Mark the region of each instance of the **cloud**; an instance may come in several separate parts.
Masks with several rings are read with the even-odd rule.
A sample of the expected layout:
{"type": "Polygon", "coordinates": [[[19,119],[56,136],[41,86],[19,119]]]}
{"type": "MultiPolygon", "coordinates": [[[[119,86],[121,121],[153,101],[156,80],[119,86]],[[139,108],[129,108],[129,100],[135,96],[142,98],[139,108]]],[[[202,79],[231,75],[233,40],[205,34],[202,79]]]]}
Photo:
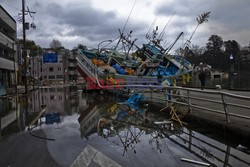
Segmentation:
{"type": "MultiPolygon", "coordinates": [[[[211,15],[208,23],[201,25],[195,34],[192,41],[194,44],[205,45],[209,37],[214,34],[218,34],[225,40],[234,39],[241,43],[241,45],[245,45],[249,43],[249,36],[250,24],[248,14],[250,10],[250,6],[248,0],[212,0],[208,1],[202,0],[138,0],[134,10],[128,23],[126,29],[126,33],[133,29],[133,37],[139,39],[135,42],[139,45],[145,41],[145,35],[156,16],[157,18],[157,23],[160,33],[175,10],[177,12],[166,29],[164,37],[168,40],[176,36],[183,31],[185,35],[183,39],[188,39],[197,24],[195,18],[200,14],[206,11],[211,11],[211,15]]],[[[93,47],[97,46],[99,42],[108,39],[114,39],[119,35],[118,28],[122,30],[135,0],[108,0],[104,2],[103,0],[70,0],[56,1],[46,0],[40,1],[38,0],[26,1],[30,9],[37,12],[35,16],[34,20],[26,16],[28,22],[33,22],[37,25],[37,30],[27,30],[27,38],[33,40],[43,47],[48,47],[51,40],[54,38],[60,39],[63,45],[67,48],[72,48],[80,43],[93,47]]],[[[21,1],[16,0],[6,1],[2,4],[13,17],[21,12],[21,1]]],[[[22,33],[21,24],[18,23],[18,36],[21,37],[22,33]]]]}
{"type": "Polygon", "coordinates": [[[217,34],[221,36],[226,40],[233,39],[237,40],[243,45],[248,44],[249,40],[249,34],[248,33],[250,29],[250,25],[249,18],[248,14],[250,10],[250,5],[248,0],[222,0],[218,1],[216,0],[204,1],[190,0],[174,1],[172,0],[167,3],[163,3],[159,4],[155,10],[155,14],[160,16],[164,15],[165,16],[169,16],[172,12],[176,11],[176,17],[178,17],[177,22],[173,24],[178,27],[184,27],[185,34],[192,33],[191,28],[186,27],[194,25],[195,20],[189,18],[195,18],[200,14],[206,11],[211,11],[211,15],[207,24],[202,25],[202,30],[200,27],[194,37],[196,40],[205,39],[203,36],[208,35],[207,39],[213,34],[217,34]],[[203,34],[199,32],[205,32],[203,34]]]}
{"type": "MultiPolygon", "coordinates": [[[[127,18],[118,16],[116,12],[111,10],[107,11],[93,7],[90,3],[85,4],[73,2],[66,5],[56,3],[52,3],[42,4],[40,2],[36,2],[33,6],[35,7],[39,7],[37,14],[37,28],[34,32],[30,32],[30,35],[35,39],[39,38],[40,40],[48,37],[47,40],[51,40],[54,38],[60,38],[63,45],[69,44],[71,45],[65,46],[71,48],[75,46],[80,42],[86,45],[96,45],[101,41],[108,39],[113,39],[119,35],[118,28],[122,29],[125,23],[127,18]],[[45,18],[47,19],[41,19],[41,17],[45,18]],[[80,39],[83,40],[85,41],[80,41],[80,39]],[[71,43],[68,42],[71,41],[71,43]]],[[[138,32],[144,30],[146,23],[131,20],[127,28],[131,28],[132,28],[134,32],[138,32]]],[[[130,31],[130,29],[125,30],[130,31]]]]}

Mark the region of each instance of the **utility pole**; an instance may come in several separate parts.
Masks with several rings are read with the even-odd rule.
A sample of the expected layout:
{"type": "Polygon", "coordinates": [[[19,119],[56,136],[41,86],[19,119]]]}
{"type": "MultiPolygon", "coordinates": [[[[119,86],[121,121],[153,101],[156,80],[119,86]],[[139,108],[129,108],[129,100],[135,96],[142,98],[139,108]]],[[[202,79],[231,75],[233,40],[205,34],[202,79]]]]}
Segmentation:
{"type": "Polygon", "coordinates": [[[26,33],[25,18],[25,0],[22,0],[22,16],[23,32],[23,49],[24,65],[24,73],[25,71],[24,75],[25,74],[24,78],[25,86],[25,94],[28,95],[28,89],[27,74],[27,55],[26,40],[26,33]]]}
{"type": "Polygon", "coordinates": [[[15,94],[18,95],[17,84],[17,79],[16,68],[15,64],[16,64],[15,60],[16,62],[15,56],[16,58],[15,54],[15,50],[14,45],[16,44],[12,43],[13,55],[13,60],[14,72],[14,76],[15,90],[15,94]]]}

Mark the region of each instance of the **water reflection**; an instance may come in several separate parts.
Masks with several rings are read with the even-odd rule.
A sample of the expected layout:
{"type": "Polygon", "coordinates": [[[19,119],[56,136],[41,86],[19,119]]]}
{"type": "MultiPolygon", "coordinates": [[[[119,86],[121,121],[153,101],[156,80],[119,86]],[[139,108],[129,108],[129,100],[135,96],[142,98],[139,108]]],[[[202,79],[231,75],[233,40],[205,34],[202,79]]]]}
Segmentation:
{"type": "Polygon", "coordinates": [[[25,124],[27,124],[26,114],[27,114],[24,109],[24,105],[25,103],[24,98],[20,97],[22,98],[11,97],[13,98],[9,98],[1,99],[0,102],[0,139],[1,139],[6,136],[8,136],[14,133],[16,133],[25,129],[25,124]]]}
{"type": "MultiPolygon", "coordinates": [[[[178,126],[174,123],[164,114],[151,110],[152,107],[142,104],[137,107],[132,107],[124,103],[116,103],[113,96],[105,96],[94,93],[90,94],[79,91],[74,87],[67,87],[63,88],[49,88],[38,91],[31,92],[29,99],[29,109],[26,113],[25,101],[24,97],[9,99],[2,99],[0,102],[0,139],[20,131],[23,131],[40,112],[42,107],[46,109],[47,114],[59,112],[61,116],[61,122],[58,126],[62,128],[61,131],[57,128],[53,129],[53,125],[45,125],[40,127],[47,135],[47,137],[52,137],[57,139],[54,143],[50,143],[55,149],[54,145],[60,145],[58,150],[61,152],[62,146],[68,151],[67,144],[64,145],[64,141],[59,134],[67,133],[66,136],[74,129],[77,133],[71,134],[72,138],[69,139],[75,144],[76,142],[72,139],[77,138],[83,142],[78,145],[88,142],[92,144],[96,144],[96,148],[103,148],[112,152],[118,151],[123,158],[129,157],[136,161],[140,158],[153,162],[155,166],[161,166],[171,160],[166,158],[169,154],[177,155],[178,160],[185,155],[189,155],[183,152],[186,151],[194,157],[215,166],[250,166],[250,155],[227,145],[208,136],[187,128],[178,126]],[[78,124],[71,127],[70,131],[65,131],[64,127],[68,126],[69,122],[78,124]],[[84,140],[79,137],[93,139],[93,136],[99,136],[94,140],[84,140]],[[121,149],[113,150],[120,147],[121,149]],[[47,129],[42,129],[47,126],[47,129]],[[132,152],[133,158],[131,157],[132,152]]],[[[133,162],[135,166],[142,164],[133,162]]],[[[76,147],[69,147],[73,149],[76,147]]]]}
{"type": "Polygon", "coordinates": [[[45,88],[38,91],[34,91],[30,92],[28,99],[28,110],[25,104],[26,96],[22,96],[17,99],[16,97],[10,98],[0,99],[0,138],[25,130],[26,128],[37,115],[41,112],[42,108],[46,108],[46,113],[60,112],[60,115],[70,115],[74,113],[78,113],[79,111],[83,110],[88,106],[86,101],[89,96],[86,96],[79,91],[78,92],[76,87],[59,87],[55,88],[45,88]]]}
{"type": "Polygon", "coordinates": [[[107,141],[111,144],[124,147],[122,153],[123,157],[127,152],[134,152],[136,155],[142,144],[146,150],[151,151],[153,146],[161,155],[168,150],[169,145],[183,148],[187,151],[203,161],[209,163],[213,166],[250,166],[250,155],[233,148],[229,146],[204,135],[190,129],[176,125],[176,124],[169,120],[169,118],[156,112],[145,110],[145,106],[142,110],[145,112],[140,112],[133,110],[127,104],[107,103],[101,103],[98,101],[93,101],[89,106],[81,115],[78,120],[80,125],[81,137],[84,138],[84,137],[88,138],[97,133],[102,139],[107,141]]]}
{"type": "Polygon", "coordinates": [[[29,107],[31,112],[40,112],[41,108],[41,107],[45,107],[47,111],[45,112],[55,112],[55,110],[56,110],[62,114],[66,114],[68,115],[74,113],[78,111],[78,92],[76,88],[77,87],[57,87],[53,88],[48,88],[40,89],[40,91],[36,91],[32,92],[29,98],[29,107]]]}

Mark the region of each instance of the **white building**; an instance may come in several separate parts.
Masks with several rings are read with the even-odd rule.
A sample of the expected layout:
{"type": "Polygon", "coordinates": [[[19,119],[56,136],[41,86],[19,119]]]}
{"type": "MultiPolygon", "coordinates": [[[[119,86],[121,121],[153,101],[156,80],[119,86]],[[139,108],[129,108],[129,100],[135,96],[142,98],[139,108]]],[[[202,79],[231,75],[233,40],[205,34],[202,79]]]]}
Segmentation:
{"type": "Polygon", "coordinates": [[[45,54],[51,51],[45,51],[43,55],[32,57],[29,58],[29,70],[30,76],[36,80],[39,78],[43,83],[54,82],[60,83],[65,82],[70,82],[74,80],[76,80],[77,75],[76,70],[76,60],[74,54],[66,50],[63,51],[57,54],[57,62],[48,62],[44,61],[44,54],[45,54]]]}
{"type": "Polygon", "coordinates": [[[15,43],[16,41],[16,22],[0,4],[0,95],[2,95],[6,93],[6,89],[13,86],[15,84],[16,80],[15,70],[17,71],[18,67],[16,61],[17,63],[17,58],[16,49],[17,47],[15,43]]]}

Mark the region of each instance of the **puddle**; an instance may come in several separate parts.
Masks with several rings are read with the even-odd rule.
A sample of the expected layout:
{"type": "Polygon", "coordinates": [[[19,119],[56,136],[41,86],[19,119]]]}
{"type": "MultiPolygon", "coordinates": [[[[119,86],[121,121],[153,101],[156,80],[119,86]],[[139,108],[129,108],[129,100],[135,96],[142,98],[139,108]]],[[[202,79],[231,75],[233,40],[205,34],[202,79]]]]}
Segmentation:
{"type": "Polygon", "coordinates": [[[214,133],[205,134],[200,132],[194,128],[181,127],[177,124],[171,121],[167,115],[153,111],[147,105],[141,104],[136,107],[123,103],[124,99],[116,103],[116,99],[112,96],[106,96],[95,93],[88,94],[78,90],[73,87],[61,88],[43,89],[39,92],[33,92],[29,98],[29,112],[26,114],[23,98],[17,104],[15,98],[0,102],[0,118],[1,122],[0,133],[2,142],[16,133],[26,133],[25,130],[29,124],[39,113],[39,106],[43,106],[50,119],[46,124],[46,117],[44,116],[36,122],[35,127],[32,131],[34,133],[39,130],[43,131],[47,138],[55,139],[55,141],[47,141],[47,148],[50,155],[60,166],[70,166],[82,151],[88,146],[99,152],[122,166],[193,166],[193,164],[181,161],[181,158],[186,158],[197,161],[209,163],[213,166],[250,166],[250,160],[249,150],[246,146],[236,143],[229,145],[231,139],[216,140],[221,137],[214,133]],[[61,117],[59,121],[51,122],[57,114],[61,117]]]}

